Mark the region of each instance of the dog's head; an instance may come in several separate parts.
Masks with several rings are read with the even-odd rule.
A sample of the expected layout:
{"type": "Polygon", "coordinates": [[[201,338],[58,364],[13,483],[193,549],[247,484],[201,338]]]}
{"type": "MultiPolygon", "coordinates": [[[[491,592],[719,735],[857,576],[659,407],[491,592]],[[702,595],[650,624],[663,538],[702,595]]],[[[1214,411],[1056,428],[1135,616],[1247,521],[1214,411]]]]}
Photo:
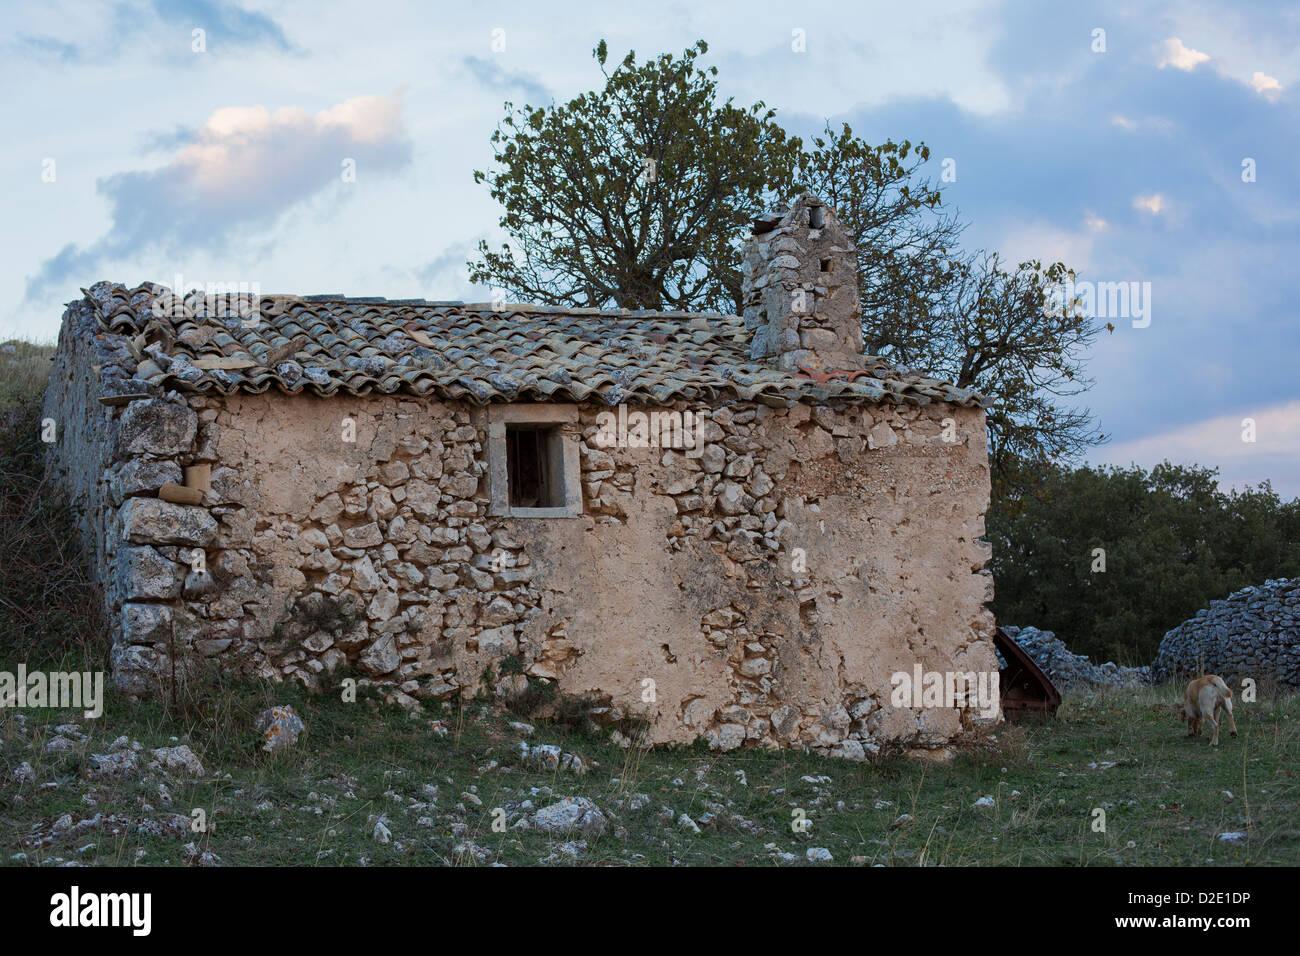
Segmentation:
{"type": "Polygon", "coordinates": [[[1177,715],[1178,719],[1186,724],[1190,734],[1199,734],[1201,721],[1200,718],[1189,714],[1184,704],[1172,705],[1172,709],[1177,715]]]}

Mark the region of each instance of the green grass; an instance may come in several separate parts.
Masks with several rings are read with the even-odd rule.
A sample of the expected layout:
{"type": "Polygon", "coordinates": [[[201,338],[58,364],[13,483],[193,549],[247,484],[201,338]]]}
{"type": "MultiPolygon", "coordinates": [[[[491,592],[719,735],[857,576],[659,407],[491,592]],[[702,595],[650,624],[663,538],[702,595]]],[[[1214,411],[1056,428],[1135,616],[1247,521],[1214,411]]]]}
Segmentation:
{"type": "Polygon", "coordinates": [[[902,757],[867,765],[792,752],[744,751],[718,756],[698,748],[624,750],[604,740],[538,723],[531,743],[555,743],[592,765],[585,775],[545,770],[522,763],[510,717],[479,704],[416,716],[369,701],[347,704],[332,696],[305,696],[295,688],[244,685],[221,692],[196,715],[171,716],[162,702],[132,703],[113,696],[101,719],[29,710],[24,731],[11,710],[0,711],[0,839],[5,861],[24,851],[27,865],[73,860],[89,864],[134,864],[179,864],[188,840],[217,854],[225,865],[478,864],[454,848],[467,841],[489,851],[488,862],[535,866],[567,838],[517,830],[492,831],[493,808],[504,807],[512,824],[524,799],[541,808],[565,796],[587,796],[612,818],[606,835],[589,843],[577,865],[763,865],[783,863],[776,853],[792,853],[803,866],[808,847],[827,847],[838,865],[1294,865],[1300,862],[1300,793],[1294,777],[1300,698],[1294,695],[1238,706],[1239,739],[1188,741],[1175,714],[1173,688],[1069,696],[1056,718],[1000,727],[990,738],[942,763],[902,757]],[[150,749],[186,739],[203,760],[208,776],[188,782],[176,774],[93,784],[83,779],[89,753],[102,752],[121,733],[150,749]],[[129,828],[115,838],[92,830],[33,848],[23,843],[66,813],[76,822],[99,813],[137,820],[204,808],[216,831],[175,837],[143,836],[129,828]],[[292,751],[261,753],[251,716],[271,701],[293,703],[309,728],[292,751]],[[56,724],[77,721],[90,738],[66,754],[46,755],[42,746],[56,724]],[[34,766],[36,784],[14,785],[12,771],[24,759],[34,766]],[[381,814],[393,834],[385,846],[371,836],[381,814]],[[798,810],[813,823],[808,833],[796,835],[790,824],[798,810]],[[698,836],[676,825],[682,812],[702,822],[698,836]],[[1246,841],[1230,845],[1216,839],[1224,830],[1248,833],[1246,841]],[[1091,829],[1097,807],[1106,810],[1105,833],[1091,829]],[[631,794],[646,794],[647,806],[632,810],[631,794]],[[984,795],[995,799],[989,810],[972,807],[984,795]],[[446,737],[430,731],[435,719],[446,724],[446,737]],[[468,790],[482,805],[459,797],[468,790]],[[166,806],[157,783],[170,791],[166,806]]]}

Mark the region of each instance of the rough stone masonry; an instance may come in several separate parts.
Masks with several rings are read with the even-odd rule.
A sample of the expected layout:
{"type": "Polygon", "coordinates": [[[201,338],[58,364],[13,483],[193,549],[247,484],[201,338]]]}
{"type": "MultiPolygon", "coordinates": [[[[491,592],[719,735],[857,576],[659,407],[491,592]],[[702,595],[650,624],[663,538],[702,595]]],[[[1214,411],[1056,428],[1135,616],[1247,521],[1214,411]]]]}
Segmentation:
{"type": "Polygon", "coordinates": [[[1199,611],[1196,615],[1165,634],[1151,667],[1153,678],[1158,680],[1185,679],[1204,673],[1215,673],[1235,683],[1246,677],[1271,680],[1284,687],[1300,687],[1300,578],[1279,578],[1239,590],[1199,611]]]}
{"type": "Polygon", "coordinates": [[[141,695],[199,663],[319,688],[327,676],[349,673],[404,704],[522,691],[529,682],[552,683],[559,694],[592,697],[602,718],[640,717],[653,743],[707,740],[715,748],[795,746],[858,759],[886,744],[929,747],[952,741],[979,720],[975,709],[892,707],[890,675],[913,670],[975,672],[996,669],[983,517],[990,493],[983,409],[978,396],[863,356],[852,250],[828,206],[804,196],[758,221],[745,261],[745,317],[283,296],[234,305],[203,294],[98,283],[67,310],[45,411],[59,426],[50,468],[84,507],[83,525],[111,622],[113,676],[121,691],[141,695]],[[669,447],[642,434],[604,448],[599,416],[619,407],[703,416],[694,447],[669,447]],[[544,475],[526,502],[517,499],[532,466],[544,475]]]}

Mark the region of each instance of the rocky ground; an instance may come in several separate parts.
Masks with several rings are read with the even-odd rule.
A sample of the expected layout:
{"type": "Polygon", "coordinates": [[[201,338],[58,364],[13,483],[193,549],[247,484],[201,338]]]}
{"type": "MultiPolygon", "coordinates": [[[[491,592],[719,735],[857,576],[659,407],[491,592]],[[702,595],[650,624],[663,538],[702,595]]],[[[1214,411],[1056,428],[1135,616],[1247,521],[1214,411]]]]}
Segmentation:
{"type": "Polygon", "coordinates": [[[156,703],[133,704],[115,697],[97,721],[66,712],[0,710],[0,862],[13,866],[148,865],[806,865],[1300,863],[1300,792],[1289,771],[1300,755],[1300,698],[1288,697],[1237,708],[1240,737],[1211,750],[1205,740],[1185,741],[1170,688],[1071,693],[1054,720],[1003,727],[964,751],[858,762],[788,751],[745,750],[717,756],[702,748],[623,749],[604,736],[513,716],[479,704],[416,715],[368,701],[351,704],[281,686],[208,702],[204,711],[178,716],[156,703]],[[1105,833],[1089,826],[1097,808],[1107,811],[1105,833]]]}

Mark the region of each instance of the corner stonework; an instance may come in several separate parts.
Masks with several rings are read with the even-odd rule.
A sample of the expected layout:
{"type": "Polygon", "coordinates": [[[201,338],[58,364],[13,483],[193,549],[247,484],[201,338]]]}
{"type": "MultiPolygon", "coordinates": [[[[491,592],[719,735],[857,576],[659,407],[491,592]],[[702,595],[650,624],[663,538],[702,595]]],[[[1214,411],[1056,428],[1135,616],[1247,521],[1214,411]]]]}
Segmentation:
{"type": "Polygon", "coordinates": [[[136,400],[125,406],[118,421],[111,462],[104,478],[114,505],[107,548],[111,551],[105,597],[109,605],[113,641],[111,663],[115,684],[127,694],[141,695],[151,691],[175,652],[179,656],[187,651],[185,634],[178,634],[179,624],[188,617],[181,602],[183,583],[196,551],[213,544],[219,525],[205,507],[175,503],[157,497],[165,484],[180,484],[184,462],[193,452],[199,431],[198,415],[175,393],[167,397],[136,400]]]}

